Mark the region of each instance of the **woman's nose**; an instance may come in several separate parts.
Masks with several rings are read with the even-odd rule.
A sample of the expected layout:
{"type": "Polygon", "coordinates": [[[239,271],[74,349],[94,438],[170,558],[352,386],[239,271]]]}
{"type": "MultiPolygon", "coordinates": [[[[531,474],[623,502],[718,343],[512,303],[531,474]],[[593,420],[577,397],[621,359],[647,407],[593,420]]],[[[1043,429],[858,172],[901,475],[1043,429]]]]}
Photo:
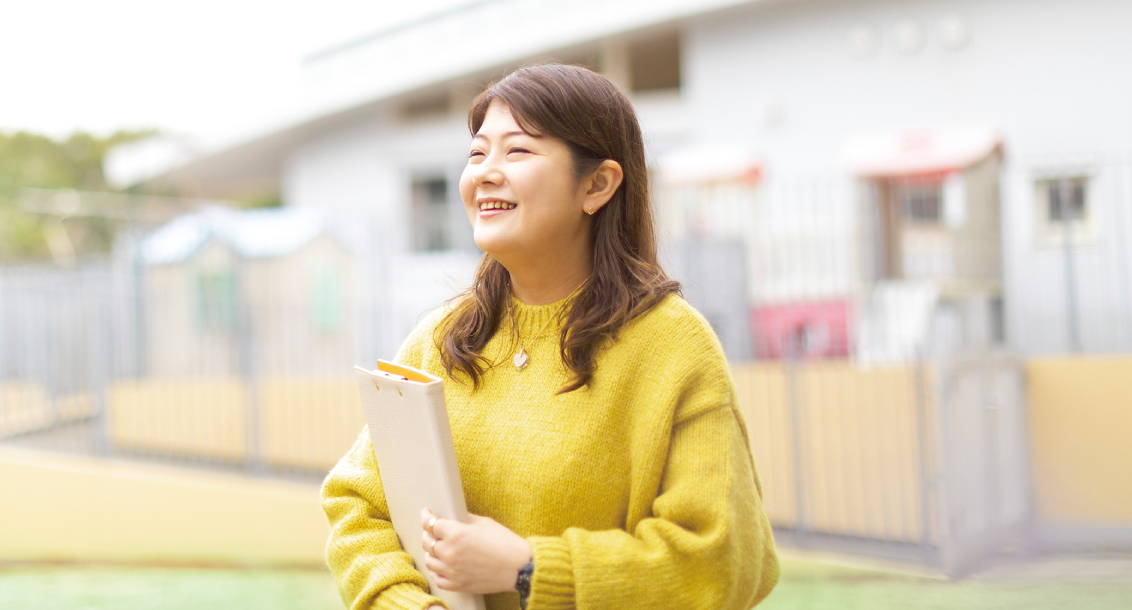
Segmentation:
{"type": "Polygon", "coordinates": [[[503,176],[493,155],[489,155],[484,158],[483,162],[475,165],[472,174],[473,182],[478,186],[482,186],[486,184],[492,184],[496,185],[501,184],[503,180],[503,176]]]}

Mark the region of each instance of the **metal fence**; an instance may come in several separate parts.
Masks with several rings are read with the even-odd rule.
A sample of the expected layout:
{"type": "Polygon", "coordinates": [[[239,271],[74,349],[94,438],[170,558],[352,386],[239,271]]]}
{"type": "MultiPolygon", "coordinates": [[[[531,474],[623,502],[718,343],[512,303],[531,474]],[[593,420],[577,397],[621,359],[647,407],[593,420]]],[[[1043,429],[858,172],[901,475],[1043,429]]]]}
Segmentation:
{"type": "MultiPolygon", "coordinates": [[[[1066,262],[1063,250],[1037,250],[1028,227],[1050,204],[1037,199],[1048,176],[1066,177],[1066,170],[1037,174],[1033,164],[1007,164],[1001,173],[992,165],[965,176],[964,217],[983,223],[970,235],[950,225],[949,195],[917,183],[864,183],[845,178],[772,177],[760,182],[661,189],[658,196],[666,254],[689,299],[707,315],[729,354],[764,486],[765,506],[781,538],[795,543],[861,549],[939,563],[956,573],[1024,527],[1030,516],[1021,365],[1010,346],[1041,354],[1049,328],[1030,333],[1032,325],[1070,319],[1065,309],[1049,318],[1034,296],[1046,294],[1053,274],[1043,261],[1066,262]],[[961,282],[968,245],[981,252],[1002,252],[999,281],[961,282]],[[971,331],[994,326],[996,314],[1006,333],[971,331]],[[994,211],[977,218],[975,204],[994,211]]],[[[351,368],[390,355],[390,336],[402,337],[423,308],[414,300],[428,253],[384,256],[381,283],[406,296],[376,295],[367,270],[328,244],[319,256],[252,260],[204,248],[187,265],[144,265],[137,248],[125,248],[111,261],[86,261],[71,269],[36,267],[0,269],[0,441],[6,444],[319,479],[348,448],[364,425],[351,368]],[[398,308],[408,312],[391,327],[378,326],[398,308]]],[[[1078,285],[1108,290],[1118,313],[1127,269],[1124,240],[1129,219],[1122,208],[1130,166],[1114,163],[1116,179],[1091,183],[1098,242],[1067,241],[1072,248],[1113,248],[1104,265],[1088,267],[1090,253],[1073,249],[1068,268],[1078,285]]],[[[1082,325],[1080,350],[1091,351],[1093,332],[1082,325]]],[[[1092,310],[1079,309],[1080,320],[1095,320],[1092,310]]],[[[1058,184],[1072,202],[1072,182],[1058,184]]],[[[970,266],[981,274],[995,265],[970,266]]]]}
{"type": "MultiPolygon", "coordinates": [[[[109,265],[95,264],[71,270],[32,268],[5,271],[0,277],[1,333],[0,438],[7,444],[317,479],[344,453],[365,425],[350,368],[358,361],[357,302],[340,311],[319,311],[319,300],[261,303],[253,315],[229,297],[186,297],[188,306],[151,284],[139,302],[109,265]]],[[[1027,482],[1019,363],[1006,357],[910,359],[902,363],[874,364],[839,356],[819,357],[798,353],[797,357],[739,362],[732,368],[762,480],[767,511],[782,541],[929,561],[958,571],[1026,519],[1027,482]]]]}
{"type": "Polygon", "coordinates": [[[0,275],[0,439],[9,444],[93,454],[143,457],[193,464],[319,477],[347,450],[364,424],[351,375],[360,350],[371,347],[358,340],[365,312],[353,301],[344,299],[339,286],[317,286],[301,300],[252,299],[256,286],[239,285],[237,278],[180,274],[171,282],[135,282],[131,267],[95,261],[73,269],[33,267],[4,270],[0,275]]]}

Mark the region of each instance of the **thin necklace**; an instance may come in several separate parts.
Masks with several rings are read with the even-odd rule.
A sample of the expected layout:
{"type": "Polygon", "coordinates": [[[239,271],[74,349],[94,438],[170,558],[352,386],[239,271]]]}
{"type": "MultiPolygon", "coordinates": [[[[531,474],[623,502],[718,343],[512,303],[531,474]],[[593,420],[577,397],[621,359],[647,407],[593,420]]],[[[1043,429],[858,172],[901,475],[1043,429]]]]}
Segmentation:
{"type": "MultiPolygon", "coordinates": [[[[568,296],[538,332],[525,347],[521,347],[519,351],[513,358],[513,363],[517,371],[521,371],[529,365],[530,359],[530,353],[526,350],[533,345],[546,329],[551,321],[555,320],[574,295],[585,285],[589,278],[587,278],[568,296]]],[[[508,305],[510,319],[513,331],[518,337],[518,330],[515,322],[514,313],[514,308],[509,300],[508,305]]]]}

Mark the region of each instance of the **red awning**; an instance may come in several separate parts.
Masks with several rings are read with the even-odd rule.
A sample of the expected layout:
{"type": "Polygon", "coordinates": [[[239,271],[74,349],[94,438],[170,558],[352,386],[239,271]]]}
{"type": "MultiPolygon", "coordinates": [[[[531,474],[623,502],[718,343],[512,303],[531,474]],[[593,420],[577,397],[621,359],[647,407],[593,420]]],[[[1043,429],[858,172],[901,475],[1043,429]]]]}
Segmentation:
{"type": "Polygon", "coordinates": [[[1002,139],[998,131],[984,127],[959,126],[865,132],[849,136],[842,150],[842,160],[849,170],[857,176],[875,178],[948,173],[962,170],[983,160],[992,154],[1001,151],[1002,139]]]}
{"type": "Polygon", "coordinates": [[[722,144],[683,149],[663,155],[659,161],[657,167],[659,180],[666,185],[682,185],[705,184],[725,182],[739,182],[754,183],[759,181],[762,175],[763,160],[751,150],[739,146],[722,144]]]}

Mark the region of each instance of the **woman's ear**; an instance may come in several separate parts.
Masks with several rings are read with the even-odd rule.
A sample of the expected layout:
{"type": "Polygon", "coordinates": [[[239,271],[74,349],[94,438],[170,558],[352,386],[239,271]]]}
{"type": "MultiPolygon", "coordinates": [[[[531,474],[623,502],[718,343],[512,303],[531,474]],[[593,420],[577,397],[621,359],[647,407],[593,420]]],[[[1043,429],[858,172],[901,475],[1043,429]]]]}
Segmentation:
{"type": "Polygon", "coordinates": [[[612,197],[624,179],[623,169],[619,163],[611,159],[606,159],[599,166],[585,181],[586,191],[582,202],[584,212],[591,215],[601,209],[612,197]]]}

